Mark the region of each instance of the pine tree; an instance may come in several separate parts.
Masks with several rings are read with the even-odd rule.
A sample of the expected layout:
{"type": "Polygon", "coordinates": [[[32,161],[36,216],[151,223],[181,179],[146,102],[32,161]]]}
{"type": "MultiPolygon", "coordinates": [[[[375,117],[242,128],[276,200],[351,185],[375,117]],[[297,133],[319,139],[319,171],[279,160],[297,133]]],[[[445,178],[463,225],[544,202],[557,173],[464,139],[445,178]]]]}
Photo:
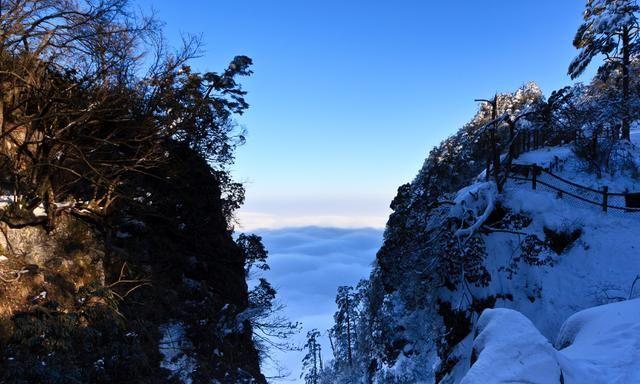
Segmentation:
{"type": "Polygon", "coordinates": [[[594,57],[600,54],[605,56],[605,63],[599,70],[600,74],[606,77],[610,75],[615,71],[620,71],[622,83],[620,111],[621,109],[622,138],[628,140],[630,136],[630,112],[629,108],[630,90],[630,67],[632,58],[638,51],[638,19],[636,14],[639,8],[635,0],[588,0],[584,14],[584,22],[579,28],[572,44],[580,50],[578,55],[570,64],[568,72],[572,79],[581,75],[594,57]]]}
{"type": "Polygon", "coordinates": [[[304,347],[307,351],[307,352],[302,361],[303,366],[301,375],[300,377],[305,379],[305,384],[318,384],[319,375],[323,368],[322,366],[321,347],[318,341],[320,334],[317,329],[313,329],[307,333],[306,340],[304,347]]]}
{"type": "Polygon", "coordinates": [[[262,271],[266,271],[270,269],[267,263],[268,252],[262,242],[262,238],[260,236],[253,234],[247,234],[243,233],[238,236],[236,242],[241,249],[245,260],[245,273],[246,277],[250,277],[250,273],[253,268],[256,268],[262,271]]]}
{"type": "Polygon", "coordinates": [[[346,363],[349,368],[353,368],[353,353],[355,337],[355,323],[357,315],[354,303],[354,298],[353,287],[347,286],[339,286],[336,297],[337,310],[334,316],[335,324],[331,331],[336,345],[336,354],[335,359],[337,364],[346,363]]]}

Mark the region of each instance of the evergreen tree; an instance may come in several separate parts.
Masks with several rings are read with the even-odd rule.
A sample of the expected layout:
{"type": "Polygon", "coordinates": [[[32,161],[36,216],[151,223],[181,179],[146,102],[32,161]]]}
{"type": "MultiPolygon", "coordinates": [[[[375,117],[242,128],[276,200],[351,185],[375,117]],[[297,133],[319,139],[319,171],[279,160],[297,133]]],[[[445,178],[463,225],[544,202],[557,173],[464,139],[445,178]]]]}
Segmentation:
{"type": "Polygon", "coordinates": [[[338,365],[347,365],[350,369],[353,368],[353,353],[356,329],[355,321],[357,317],[355,301],[355,295],[353,291],[353,287],[347,286],[339,286],[336,297],[337,310],[334,316],[335,325],[330,332],[335,344],[335,363],[338,365]]]}
{"type": "Polygon", "coordinates": [[[307,333],[306,340],[304,347],[307,351],[307,352],[302,361],[303,366],[301,375],[300,377],[305,379],[305,384],[317,384],[323,367],[322,366],[321,347],[318,341],[320,334],[316,328],[307,333]]]}
{"type": "Polygon", "coordinates": [[[242,250],[245,260],[245,271],[246,277],[250,277],[250,273],[253,268],[256,268],[262,271],[270,270],[268,263],[267,265],[268,252],[262,242],[262,238],[260,236],[253,234],[247,234],[241,233],[236,241],[242,250]]]}
{"type": "Polygon", "coordinates": [[[639,8],[635,0],[588,0],[584,14],[584,22],[579,28],[572,44],[580,50],[578,55],[570,64],[568,72],[572,79],[581,75],[594,57],[599,54],[605,55],[605,64],[599,68],[599,74],[604,77],[608,77],[616,71],[620,71],[622,83],[620,108],[622,129],[622,138],[628,140],[630,136],[630,111],[629,107],[630,91],[630,68],[633,56],[638,52],[638,19],[636,14],[639,8]]]}

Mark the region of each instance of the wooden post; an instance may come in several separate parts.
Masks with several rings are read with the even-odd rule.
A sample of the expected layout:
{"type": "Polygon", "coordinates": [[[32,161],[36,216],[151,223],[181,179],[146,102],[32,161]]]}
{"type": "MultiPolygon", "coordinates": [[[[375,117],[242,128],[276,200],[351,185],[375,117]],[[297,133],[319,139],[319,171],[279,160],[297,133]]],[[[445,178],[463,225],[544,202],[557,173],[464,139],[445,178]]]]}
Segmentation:
{"type": "Polygon", "coordinates": [[[536,164],[532,164],[531,166],[532,178],[532,189],[535,190],[536,190],[537,178],[537,166],[536,164]]]}
{"type": "Polygon", "coordinates": [[[604,186],[603,189],[602,194],[603,192],[602,208],[604,212],[607,212],[608,204],[608,186],[604,186]]]}

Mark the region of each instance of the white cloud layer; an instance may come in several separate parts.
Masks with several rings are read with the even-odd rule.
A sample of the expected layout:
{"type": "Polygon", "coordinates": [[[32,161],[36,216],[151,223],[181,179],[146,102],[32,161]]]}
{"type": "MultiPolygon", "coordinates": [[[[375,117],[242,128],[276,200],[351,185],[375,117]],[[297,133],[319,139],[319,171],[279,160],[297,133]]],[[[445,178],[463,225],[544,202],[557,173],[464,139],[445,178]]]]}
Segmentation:
{"type": "Polygon", "coordinates": [[[247,231],[265,228],[271,229],[310,226],[349,228],[361,228],[366,227],[383,228],[390,213],[389,203],[394,195],[390,193],[355,196],[349,195],[332,196],[328,195],[318,196],[296,195],[258,196],[250,195],[245,204],[237,213],[241,231],[247,231]]]}
{"type": "Polygon", "coordinates": [[[314,226],[325,227],[350,228],[361,228],[365,227],[378,228],[383,228],[389,215],[383,214],[376,216],[354,216],[332,215],[314,215],[302,216],[294,215],[290,216],[284,215],[278,215],[262,212],[244,211],[240,210],[238,216],[240,227],[240,231],[247,231],[268,228],[266,229],[300,227],[314,226]]]}
{"type": "MultiPolygon", "coordinates": [[[[301,321],[304,329],[296,339],[301,344],[308,330],[316,328],[323,333],[332,325],[332,317],[335,310],[335,295],[337,287],[341,285],[355,285],[360,279],[368,277],[376,253],[382,243],[382,230],[370,228],[346,228],[303,227],[257,231],[269,251],[269,263],[272,269],[265,275],[278,291],[278,297],[286,306],[286,315],[293,321],[301,321]]],[[[290,381],[299,382],[300,369],[303,352],[276,353],[273,357],[287,370],[291,372],[290,381]]],[[[323,337],[323,358],[327,361],[331,359],[331,349],[327,338],[323,337]]],[[[267,375],[274,373],[274,367],[269,364],[264,367],[267,375]]]]}

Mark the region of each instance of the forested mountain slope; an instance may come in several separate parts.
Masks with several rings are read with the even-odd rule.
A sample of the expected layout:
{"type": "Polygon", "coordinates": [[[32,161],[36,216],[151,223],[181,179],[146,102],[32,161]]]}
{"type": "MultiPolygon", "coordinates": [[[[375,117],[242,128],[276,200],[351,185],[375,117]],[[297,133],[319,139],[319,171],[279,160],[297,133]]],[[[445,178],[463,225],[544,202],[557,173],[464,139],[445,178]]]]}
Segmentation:
{"type": "MultiPolygon", "coordinates": [[[[498,182],[486,174],[486,153],[481,149],[483,125],[471,123],[432,152],[414,181],[399,188],[385,234],[385,241],[377,256],[371,277],[353,289],[343,289],[338,293],[336,323],[330,334],[336,345],[335,371],[324,370],[325,380],[343,382],[378,382],[382,383],[427,382],[457,383],[461,380],[475,359],[472,347],[480,314],[487,308],[501,307],[515,309],[525,315],[546,338],[554,340],[563,322],[577,310],[636,297],[635,280],[640,272],[640,241],[635,234],[640,230],[640,213],[611,208],[603,213],[601,192],[606,185],[610,194],[607,206],[626,207],[624,198],[612,194],[640,191],[640,152],[632,130],[631,141],[617,139],[606,133],[606,125],[596,134],[572,131],[564,115],[556,110],[553,118],[558,119],[554,129],[528,136],[540,141],[509,163],[512,176],[526,178],[514,170],[529,172],[526,180],[506,179],[501,175],[498,182]],[[537,176],[539,183],[533,190],[530,168],[532,164],[553,173],[540,172],[537,176]],[[593,190],[579,190],[559,180],[572,181],[593,190]],[[565,195],[540,183],[565,189],[565,195]],[[591,202],[585,202],[566,193],[572,193],[591,202]],[[349,308],[340,305],[349,299],[349,308]]],[[[501,96],[506,105],[520,104],[504,113],[525,116],[518,120],[518,132],[546,131],[536,117],[549,105],[534,85],[529,85],[513,94],[501,96]]],[[[577,86],[563,91],[567,108],[594,88],[577,86]]],[[[502,142],[503,163],[510,144],[509,127],[504,125],[502,142]]]]}
{"type": "Polygon", "coordinates": [[[235,147],[245,140],[233,119],[248,107],[238,79],[251,74],[249,57],[238,56],[221,72],[197,73],[187,64],[199,51],[198,39],[185,39],[185,46],[174,52],[165,45],[157,20],[139,14],[128,1],[37,1],[2,1],[0,9],[0,383],[266,383],[260,371],[260,353],[254,341],[254,322],[271,304],[275,290],[249,291],[245,280],[252,264],[265,262],[266,253],[256,236],[233,237],[233,212],[243,203],[244,189],[232,179],[227,167],[233,162],[235,147]]]}

